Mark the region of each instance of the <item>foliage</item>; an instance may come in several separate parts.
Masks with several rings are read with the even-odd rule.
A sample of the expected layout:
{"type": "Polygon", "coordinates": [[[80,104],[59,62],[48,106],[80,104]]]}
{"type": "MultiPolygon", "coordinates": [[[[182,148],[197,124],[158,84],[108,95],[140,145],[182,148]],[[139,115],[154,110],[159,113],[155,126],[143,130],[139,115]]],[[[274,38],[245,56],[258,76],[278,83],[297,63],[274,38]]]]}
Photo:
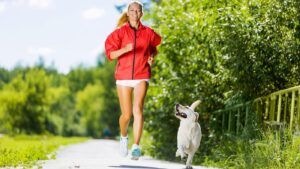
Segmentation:
{"type": "Polygon", "coordinates": [[[111,135],[114,136],[118,133],[118,124],[119,106],[114,85],[114,63],[102,62],[96,67],[86,68],[82,66],[75,68],[65,75],[58,73],[55,69],[45,67],[41,58],[39,62],[35,67],[17,67],[10,71],[3,69],[0,70],[0,132],[15,134],[18,133],[36,134],[49,133],[66,136],[83,135],[98,137],[102,136],[103,130],[109,130],[111,135]]]}
{"type": "MultiPolygon", "coordinates": [[[[223,140],[222,139],[222,143],[212,148],[212,154],[205,157],[204,165],[225,168],[286,168],[291,169],[295,168],[299,168],[300,164],[300,159],[299,161],[300,154],[299,150],[300,142],[300,138],[297,136],[292,140],[284,138],[285,142],[281,142],[275,138],[273,133],[269,132],[271,133],[264,134],[261,139],[251,140],[246,140],[235,137],[229,137],[223,140]]],[[[287,131],[285,134],[288,137],[290,137],[287,131]]]]}
{"type": "Polygon", "coordinates": [[[0,68],[0,89],[1,89],[3,85],[9,81],[9,71],[8,71],[5,69],[4,68],[0,68]]]}
{"type": "Polygon", "coordinates": [[[5,86],[1,96],[2,109],[4,113],[4,119],[8,124],[10,130],[17,133],[42,133],[45,129],[44,123],[45,123],[47,107],[46,97],[48,86],[47,82],[48,80],[44,72],[37,69],[33,69],[23,77],[18,75],[9,85],[5,86]]]}
{"type": "Polygon", "coordinates": [[[106,129],[106,130],[110,131],[111,136],[114,136],[119,135],[119,121],[118,121],[120,113],[120,109],[115,84],[114,72],[115,66],[115,62],[106,62],[102,65],[101,69],[99,69],[95,72],[94,76],[98,79],[97,84],[103,86],[104,90],[104,92],[102,96],[104,98],[102,108],[103,112],[101,114],[100,122],[104,128],[102,130],[106,129]]]}
{"type": "Polygon", "coordinates": [[[46,130],[50,132],[51,133],[58,135],[70,136],[75,135],[83,135],[82,127],[80,127],[79,123],[80,115],[76,110],[74,106],[73,97],[73,96],[69,89],[65,86],[62,86],[58,87],[51,87],[48,92],[47,99],[49,103],[49,110],[47,114],[46,123],[45,121],[46,130]]]}
{"type": "Polygon", "coordinates": [[[153,23],[152,27],[162,35],[163,42],[159,48],[159,54],[155,59],[155,64],[153,68],[153,78],[150,84],[150,88],[146,106],[146,121],[145,128],[155,140],[152,146],[148,151],[151,155],[161,158],[175,160],[174,154],[176,147],[176,133],[179,123],[174,116],[174,107],[175,103],[190,105],[193,101],[200,99],[203,103],[195,110],[200,112],[200,122],[203,134],[202,145],[195,158],[198,163],[203,156],[211,154],[211,147],[218,144],[222,135],[214,133],[216,126],[211,122],[213,111],[229,105],[238,104],[274,91],[298,85],[300,80],[299,33],[300,14],[299,9],[299,1],[295,0],[254,0],[230,1],[224,0],[218,1],[178,0],[164,0],[155,5],[147,18],[153,23]]]}
{"type": "MultiPolygon", "coordinates": [[[[155,140],[154,149],[150,151],[151,155],[170,159],[174,161],[174,154],[176,147],[176,133],[179,122],[174,116],[174,107],[175,103],[179,103],[189,105],[193,102],[198,99],[202,101],[201,105],[195,110],[200,112],[200,120],[205,138],[209,135],[209,120],[210,112],[221,106],[224,98],[223,93],[227,90],[226,82],[229,78],[226,71],[222,65],[224,61],[217,47],[219,41],[218,30],[213,27],[216,23],[217,16],[213,14],[217,7],[213,7],[209,8],[214,2],[199,3],[199,1],[163,1],[152,12],[152,18],[158,30],[162,36],[163,42],[159,50],[160,53],[155,60],[155,66],[153,70],[154,76],[150,88],[149,94],[151,99],[149,99],[146,106],[148,109],[146,116],[146,129],[151,133],[155,140]]],[[[203,143],[208,139],[203,139],[203,143]]],[[[209,151],[206,147],[204,151],[209,151]]]]}
{"type": "Polygon", "coordinates": [[[291,87],[299,84],[300,78],[300,58],[299,23],[300,25],[299,1],[293,0],[286,0],[282,1],[276,0],[269,0],[265,1],[255,0],[249,1],[233,1],[230,4],[218,9],[219,16],[220,27],[224,32],[221,40],[224,47],[221,52],[227,57],[227,61],[225,65],[230,71],[230,76],[235,78],[233,85],[235,91],[243,91],[248,98],[254,98],[269,94],[277,90],[291,87]]]}
{"type": "Polygon", "coordinates": [[[100,133],[97,133],[101,127],[102,128],[100,121],[101,114],[103,106],[104,98],[100,96],[103,95],[104,91],[103,87],[98,85],[89,85],[82,91],[77,93],[77,100],[76,109],[77,109],[82,112],[83,116],[82,115],[81,121],[85,127],[87,135],[89,135],[97,137],[100,133]]]}

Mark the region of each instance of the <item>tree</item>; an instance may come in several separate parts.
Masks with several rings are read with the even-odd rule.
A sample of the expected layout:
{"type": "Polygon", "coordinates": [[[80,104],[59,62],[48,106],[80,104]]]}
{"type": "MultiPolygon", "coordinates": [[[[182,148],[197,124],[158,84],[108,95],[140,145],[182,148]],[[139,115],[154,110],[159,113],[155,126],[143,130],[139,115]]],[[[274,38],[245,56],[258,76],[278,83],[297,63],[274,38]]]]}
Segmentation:
{"type": "Polygon", "coordinates": [[[19,75],[15,78],[8,84],[4,88],[0,95],[1,101],[2,112],[4,115],[4,120],[8,129],[15,133],[34,133],[39,134],[45,132],[45,122],[48,105],[46,98],[48,87],[48,79],[45,74],[44,70],[32,69],[24,75],[26,76],[19,75]]]}
{"type": "Polygon", "coordinates": [[[0,68],[0,90],[3,86],[3,85],[9,82],[9,71],[3,68],[0,68]]]}

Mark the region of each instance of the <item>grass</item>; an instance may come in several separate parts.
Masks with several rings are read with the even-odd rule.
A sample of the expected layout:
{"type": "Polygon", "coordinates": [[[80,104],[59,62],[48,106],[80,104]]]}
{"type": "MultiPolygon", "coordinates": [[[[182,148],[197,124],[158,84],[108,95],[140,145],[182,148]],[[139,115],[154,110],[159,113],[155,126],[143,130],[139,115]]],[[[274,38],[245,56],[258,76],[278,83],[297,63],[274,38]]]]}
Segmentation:
{"type": "Polygon", "coordinates": [[[87,140],[89,138],[84,138],[74,137],[68,138],[57,136],[39,136],[35,135],[35,136],[20,135],[12,137],[6,136],[0,138],[0,167],[14,167],[21,166],[25,168],[30,168],[35,165],[38,160],[43,160],[54,159],[56,155],[54,153],[60,146],[70,144],[82,142],[87,140]]]}
{"type": "Polygon", "coordinates": [[[285,138],[280,141],[274,137],[274,135],[270,133],[264,135],[262,139],[256,140],[244,140],[234,137],[229,138],[231,139],[224,140],[215,148],[213,150],[211,155],[206,157],[205,161],[202,165],[219,167],[224,168],[252,169],[291,169],[300,168],[300,136],[290,136],[285,138]]]}

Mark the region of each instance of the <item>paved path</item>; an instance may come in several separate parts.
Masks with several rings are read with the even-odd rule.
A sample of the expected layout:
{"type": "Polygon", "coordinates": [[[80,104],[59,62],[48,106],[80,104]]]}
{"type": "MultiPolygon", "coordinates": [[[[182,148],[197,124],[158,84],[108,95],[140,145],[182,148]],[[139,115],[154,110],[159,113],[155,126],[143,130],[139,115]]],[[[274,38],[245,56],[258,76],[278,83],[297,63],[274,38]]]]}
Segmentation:
{"type": "MultiPolygon", "coordinates": [[[[130,169],[128,168],[135,169],[181,169],[185,168],[185,164],[174,163],[163,161],[155,160],[148,157],[142,157],[137,161],[132,161],[129,157],[123,158],[119,156],[118,151],[118,142],[111,140],[90,140],[83,143],[76,144],[61,148],[57,152],[57,158],[54,160],[50,160],[41,162],[44,169],[130,169]]],[[[206,167],[194,166],[194,169],[207,169],[206,167]]]]}

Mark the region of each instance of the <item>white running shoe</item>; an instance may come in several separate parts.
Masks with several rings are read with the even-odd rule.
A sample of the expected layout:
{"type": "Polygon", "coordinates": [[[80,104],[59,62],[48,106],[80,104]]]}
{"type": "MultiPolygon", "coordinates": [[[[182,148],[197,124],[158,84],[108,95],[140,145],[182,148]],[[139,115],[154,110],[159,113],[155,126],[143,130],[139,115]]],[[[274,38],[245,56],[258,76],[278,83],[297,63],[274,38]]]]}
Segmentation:
{"type": "Polygon", "coordinates": [[[119,147],[120,145],[119,150],[120,154],[122,157],[126,157],[128,154],[128,136],[125,137],[121,136],[120,137],[120,143],[119,147]]]}

